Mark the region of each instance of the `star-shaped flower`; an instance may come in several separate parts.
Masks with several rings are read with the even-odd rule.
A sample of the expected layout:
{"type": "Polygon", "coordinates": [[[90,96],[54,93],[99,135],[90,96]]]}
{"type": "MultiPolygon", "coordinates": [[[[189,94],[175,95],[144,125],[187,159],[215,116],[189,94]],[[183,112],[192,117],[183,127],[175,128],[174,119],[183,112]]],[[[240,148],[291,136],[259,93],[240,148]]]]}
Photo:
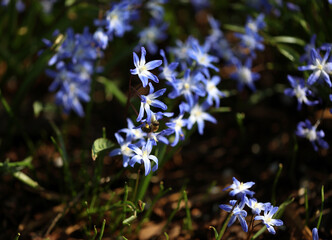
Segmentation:
{"type": "Polygon", "coordinates": [[[159,80],[157,76],[148,71],[160,66],[162,64],[162,60],[154,60],[147,63],[146,62],[145,58],[146,54],[146,51],[144,47],[141,47],[141,56],[140,60],[138,56],[134,51],[133,53],[133,57],[135,68],[130,70],[131,74],[135,75],[139,75],[138,76],[142,82],[144,88],[148,85],[148,79],[150,79],[157,83],[159,82],[159,80]]]}

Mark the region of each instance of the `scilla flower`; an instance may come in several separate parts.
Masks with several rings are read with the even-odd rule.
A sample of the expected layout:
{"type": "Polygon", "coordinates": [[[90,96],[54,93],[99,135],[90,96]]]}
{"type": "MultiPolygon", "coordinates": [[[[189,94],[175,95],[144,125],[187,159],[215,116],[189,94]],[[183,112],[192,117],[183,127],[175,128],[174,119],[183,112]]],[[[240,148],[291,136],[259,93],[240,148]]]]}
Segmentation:
{"type": "Polygon", "coordinates": [[[276,232],[273,226],[279,226],[283,225],[283,221],[279,219],[274,219],[273,217],[276,212],[277,212],[278,208],[278,207],[269,206],[271,207],[264,210],[264,216],[257,216],[253,219],[257,220],[261,220],[265,226],[266,226],[268,231],[272,234],[275,234],[276,232]]]}
{"type": "Polygon", "coordinates": [[[131,143],[131,139],[129,138],[123,139],[123,138],[119,133],[115,133],[115,136],[120,146],[120,148],[115,149],[111,151],[109,155],[111,156],[122,155],[123,157],[123,167],[127,167],[129,162],[130,158],[134,155],[132,149],[131,149],[128,147],[131,143]]]}
{"type": "Polygon", "coordinates": [[[318,232],[317,228],[313,228],[312,231],[312,239],[315,240],[319,240],[318,232]]]}
{"type": "Polygon", "coordinates": [[[238,89],[241,91],[246,84],[252,91],[254,91],[256,90],[254,83],[254,81],[258,80],[260,78],[260,74],[251,71],[252,63],[252,62],[251,58],[248,58],[245,63],[244,66],[238,59],[234,59],[236,70],[234,73],[232,73],[230,77],[238,81],[238,89]]]}
{"type": "Polygon", "coordinates": [[[175,137],[171,145],[173,147],[177,145],[180,139],[183,140],[184,140],[184,134],[182,128],[186,126],[188,121],[189,120],[183,119],[185,111],[184,109],[185,107],[183,103],[179,106],[180,111],[179,116],[176,118],[170,119],[170,121],[166,123],[166,126],[173,131],[171,132],[174,133],[175,133],[175,137]]]}
{"type": "Polygon", "coordinates": [[[190,110],[190,115],[188,119],[187,126],[188,129],[191,129],[194,124],[197,123],[198,127],[198,131],[201,136],[203,133],[205,124],[204,121],[208,121],[213,123],[217,123],[217,120],[212,116],[206,112],[205,112],[209,107],[210,105],[206,102],[204,102],[201,106],[196,100],[196,102],[192,108],[190,110]]]}
{"type": "Polygon", "coordinates": [[[250,198],[246,203],[248,207],[252,209],[252,213],[255,215],[260,215],[258,214],[262,213],[260,212],[265,210],[265,208],[269,206],[269,203],[264,203],[266,204],[257,201],[255,198],[250,198]]]}
{"type": "Polygon", "coordinates": [[[300,66],[298,69],[301,71],[311,70],[313,71],[311,75],[309,76],[308,80],[308,84],[311,85],[315,83],[319,78],[321,78],[330,86],[328,87],[332,87],[332,84],[329,76],[328,73],[332,71],[332,62],[327,62],[328,60],[331,49],[329,48],[326,52],[323,59],[320,55],[313,47],[311,50],[311,64],[310,64],[306,66],[300,66]]]}
{"type": "Polygon", "coordinates": [[[239,181],[234,177],[233,178],[233,183],[228,187],[222,190],[232,189],[229,194],[230,196],[234,196],[241,200],[243,202],[245,198],[247,195],[251,197],[254,195],[254,192],[250,190],[247,190],[250,188],[256,183],[252,182],[248,182],[244,183],[239,181]]]}
{"type": "Polygon", "coordinates": [[[228,224],[228,228],[230,226],[238,219],[244,232],[246,232],[248,231],[248,227],[245,218],[247,216],[247,212],[244,210],[243,209],[244,205],[242,204],[237,204],[234,208],[234,205],[238,202],[235,200],[231,200],[230,203],[230,205],[223,204],[219,205],[219,207],[227,212],[231,212],[231,211],[233,208],[232,215],[228,224]]]}
{"type": "Polygon", "coordinates": [[[147,63],[146,62],[145,58],[146,54],[146,51],[144,47],[141,47],[141,56],[140,60],[135,52],[133,52],[133,56],[135,68],[130,70],[131,74],[135,75],[139,75],[138,76],[142,82],[144,88],[148,85],[148,79],[150,79],[157,83],[159,82],[159,80],[156,75],[152,74],[149,70],[151,70],[158,67],[162,64],[162,60],[154,60],[147,63]]]}
{"type": "Polygon", "coordinates": [[[155,92],[154,93],[154,88],[150,82],[149,84],[150,90],[148,95],[147,96],[141,95],[141,104],[139,114],[137,118],[137,121],[141,121],[142,120],[144,115],[144,111],[145,111],[147,115],[147,119],[146,120],[147,122],[151,122],[151,119],[152,113],[150,109],[150,105],[151,106],[162,109],[162,110],[166,110],[167,108],[166,104],[165,104],[159,100],[155,99],[157,98],[164,94],[166,90],[166,88],[161,89],[155,92]]]}
{"type": "Polygon", "coordinates": [[[132,144],[128,146],[134,152],[134,156],[130,159],[129,164],[129,165],[133,167],[136,164],[134,163],[144,164],[145,172],[145,176],[149,174],[151,170],[151,164],[150,160],[152,160],[155,164],[152,169],[152,171],[156,171],[158,168],[158,160],[156,156],[152,155],[150,155],[152,149],[152,145],[150,141],[149,141],[145,144],[147,145],[143,145],[142,149],[141,149],[135,145],[132,144]]]}
{"type": "Polygon", "coordinates": [[[310,141],[313,146],[315,151],[318,151],[318,147],[317,144],[323,148],[327,149],[328,147],[329,149],[329,145],[323,138],[325,135],[323,131],[323,130],[318,131],[316,130],[319,124],[319,122],[317,122],[313,127],[309,120],[305,120],[305,122],[302,122],[298,123],[296,133],[296,135],[306,138],[310,141]]]}
{"type": "Polygon", "coordinates": [[[304,79],[290,76],[289,74],[287,77],[292,87],[293,88],[288,88],[284,90],[285,95],[291,96],[295,96],[296,97],[298,102],[298,106],[297,109],[300,110],[302,106],[302,102],[303,103],[309,106],[315,105],[319,103],[318,100],[314,101],[310,101],[307,97],[308,94],[308,96],[312,95],[312,93],[305,85],[304,79]]]}

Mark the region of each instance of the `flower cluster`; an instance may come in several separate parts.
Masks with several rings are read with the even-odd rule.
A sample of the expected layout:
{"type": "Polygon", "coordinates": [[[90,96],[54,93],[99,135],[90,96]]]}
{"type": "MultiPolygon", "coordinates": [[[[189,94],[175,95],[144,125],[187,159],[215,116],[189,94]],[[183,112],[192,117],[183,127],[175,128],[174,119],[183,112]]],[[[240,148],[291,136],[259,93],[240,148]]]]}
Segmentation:
{"type": "MultiPolygon", "coordinates": [[[[257,33],[265,27],[264,15],[260,15],[256,18],[248,17],[246,25],[246,35],[237,35],[241,40],[241,46],[232,50],[220,27],[220,23],[211,16],[207,17],[211,30],[202,45],[197,38],[190,36],[184,41],[176,40],[176,46],[167,47],[165,51],[160,49],[161,60],[146,61],[146,52],[145,47],[141,46],[141,57],[133,52],[134,68],[130,70],[131,74],[139,78],[144,88],[149,88],[147,95],[140,95],[140,107],[136,119],[138,126],[131,125],[126,129],[119,130],[116,137],[121,147],[116,151],[111,152],[111,156],[122,154],[124,166],[132,166],[136,163],[144,163],[146,175],[157,167],[151,168],[150,160],[154,161],[156,167],[159,163],[148,157],[143,158],[134,156],[141,155],[137,148],[146,151],[150,157],[151,148],[159,143],[168,144],[173,147],[185,138],[186,131],[192,129],[197,123],[198,133],[203,135],[206,121],[216,123],[216,119],[208,113],[208,109],[212,107],[220,108],[220,99],[226,96],[218,87],[221,80],[219,76],[212,73],[219,72],[217,64],[223,60],[227,63],[235,66],[235,72],[229,77],[238,81],[238,88],[242,89],[245,85],[255,91],[254,81],[260,78],[259,74],[251,71],[252,63],[256,50],[263,50],[262,39],[257,33]],[[166,96],[173,100],[171,105],[166,105],[162,98],[166,96]],[[155,84],[164,84],[168,86],[155,91],[155,84]],[[140,138],[133,137],[132,130],[140,131],[140,138]],[[167,54],[173,55],[174,62],[168,62],[167,54]],[[159,121],[163,122],[163,129],[159,131],[159,121]],[[154,73],[157,69],[162,73],[158,75],[154,73]],[[245,44],[252,40],[252,44],[245,44]],[[252,39],[250,41],[244,40],[248,38],[252,39]]],[[[153,17],[148,28],[142,30],[139,34],[139,44],[147,47],[149,53],[153,54],[157,52],[156,41],[165,37],[162,31],[166,28],[157,16],[163,16],[162,4],[166,1],[150,1],[147,7],[153,17]]],[[[132,12],[135,8],[134,1],[123,1],[122,5],[116,4],[111,8],[112,15],[120,6],[132,12]]],[[[122,17],[118,11],[118,19],[123,19],[121,24],[123,30],[130,29],[129,24],[131,18],[122,17]]],[[[114,31],[115,36],[122,35],[125,31],[120,34],[114,31]]],[[[108,22],[113,22],[112,18],[108,18],[108,22]]],[[[108,31],[108,38],[111,38],[108,31]]]]}
{"type": "Polygon", "coordinates": [[[121,147],[111,152],[111,156],[122,154],[124,166],[132,166],[136,163],[144,164],[146,174],[157,169],[158,161],[151,153],[153,147],[160,143],[176,146],[180,140],[184,140],[186,129],[190,130],[197,123],[199,133],[203,134],[206,120],[216,124],[216,119],[206,111],[213,106],[220,107],[220,98],[225,96],[217,87],[220,81],[220,76],[211,76],[210,71],[218,71],[218,69],[213,63],[217,62],[218,58],[210,54],[208,48],[200,45],[197,39],[190,37],[185,44],[179,43],[179,47],[185,46],[185,48],[180,50],[176,47],[168,49],[169,53],[174,53],[175,58],[175,62],[169,63],[164,50],[160,50],[160,54],[163,60],[146,61],[146,51],[144,47],[141,47],[141,54],[140,58],[134,51],[133,56],[135,68],[130,70],[131,74],[139,78],[144,88],[149,88],[148,95],[140,95],[140,107],[137,118],[138,126],[135,128],[132,122],[128,119],[128,128],[119,130],[116,137],[121,147]],[[161,99],[165,94],[169,89],[168,96],[171,99],[178,99],[179,104],[175,105],[167,106],[161,99]],[[157,84],[165,83],[168,87],[156,90],[152,83],[157,84]],[[164,122],[164,129],[158,132],[160,120],[164,122]],[[158,76],[153,73],[158,67],[161,73],[158,76]],[[156,164],[152,169],[150,159],[156,164]],[[172,118],[177,110],[177,108],[179,113],[176,117],[172,118]],[[178,55],[182,51],[186,52],[182,55],[178,55]],[[164,112],[170,108],[172,112],[164,112]],[[123,137],[119,134],[126,135],[123,137]]]}
{"type": "Polygon", "coordinates": [[[138,33],[138,43],[135,49],[139,50],[141,46],[145,47],[153,54],[157,53],[158,48],[157,47],[156,42],[161,41],[165,39],[167,35],[166,34],[167,25],[163,20],[164,14],[164,10],[163,6],[168,0],[152,0],[145,3],[140,0],[125,0],[118,3],[112,3],[110,8],[105,14],[104,18],[101,20],[95,20],[95,24],[102,35],[104,36],[105,42],[112,41],[116,37],[123,37],[125,33],[131,31],[135,22],[140,19],[140,8],[143,12],[146,8],[151,16],[149,20],[150,22],[149,26],[145,28],[138,33]]]}
{"type": "MultiPolygon", "coordinates": [[[[246,218],[248,214],[246,210],[244,210],[245,206],[249,207],[253,216],[255,221],[261,221],[266,226],[268,231],[272,234],[276,233],[274,226],[279,226],[283,225],[283,221],[279,219],[275,219],[275,215],[278,211],[278,207],[273,206],[270,202],[264,203],[258,202],[254,197],[253,199],[254,192],[249,189],[256,183],[252,182],[243,183],[239,181],[233,176],[233,183],[228,187],[223,190],[232,189],[229,193],[229,195],[236,198],[236,200],[230,200],[230,205],[224,204],[218,205],[221,209],[232,214],[232,215],[228,224],[228,227],[232,225],[238,219],[244,232],[248,232],[248,225],[245,218],[246,218]]],[[[249,228],[254,226],[254,220],[250,223],[252,224],[249,228]]]]}
{"type": "MultiPolygon", "coordinates": [[[[287,88],[284,92],[286,96],[296,97],[298,102],[297,109],[301,110],[303,104],[310,106],[313,106],[319,104],[318,100],[309,101],[308,97],[314,97],[317,92],[316,86],[327,84],[331,89],[332,85],[330,77],[332,73],[332,59],[330,58],[331,44],[326,43],[321,45],[322,46],[316,49],[316,35],[314,34],[311,38],[309,43],[304,48],[305,53],[301,56],[300,61],[305,63],[306,65],[297,67],[299,71],[311,71],[308,79],[287,75],[291,88],[287,88]],[[324,53],[322,58],[321,52],[324,53]]],[[[313,127],[309,120],[298,122],[296,133],[299,137],[307,138],[312,144],[315,151],[318,151],[318,147],[327,148],[330,146],[323,140],[324,134],[323,130],[316,131],[319,121],[313,127]]],[[[332,94],[328,97],[332,102],[332,94]]],[[[332,109],[330,109],[331,113],[332,109]]]]}
{"type": "MultiPolygon", "coordinates": [[[[95,62],[97,58],[101,56],[102,52],[100,50],[98,42],[89,31],[87,27],[82,34],[74,33],[73,29],[68,29],[65,36],[59,35],[57,39],[62,42],[56,47],[56,52],[48,62],[49,66],[55,66],[55,69],[47,69],[46,74],[54,79],[53,83],[49,87],[49,91],[57,91],[55,99],[56,104],[62,106],[64,110],[64,112],[68,114],[73,109],[80,117],[84,116],[84,111],[81,102],[88,102],[90,99],[89,93],[92,74],[95,72],[95,62]]],[[[48,45],[53,45],[48,41],[47,41],[48,45]]]]}

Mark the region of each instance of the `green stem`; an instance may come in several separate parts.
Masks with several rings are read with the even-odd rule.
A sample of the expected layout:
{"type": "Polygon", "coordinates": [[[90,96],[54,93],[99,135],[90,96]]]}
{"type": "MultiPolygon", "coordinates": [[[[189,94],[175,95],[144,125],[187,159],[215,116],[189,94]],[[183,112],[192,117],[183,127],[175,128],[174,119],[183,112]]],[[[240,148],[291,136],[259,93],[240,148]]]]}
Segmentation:
{"type": "Polygon", "coordinates": [[[271,201],[272,205],[275,205],[276,203],[276,190],[277,184],[281,174],[283,167],[283,166],[280,162],[279,167],[279,168],[275,178],[274,181],[272,188],[272,194],[271,201]]]}
{"type": "Polygon", "coordinates": [[[319,229],[320,226],[323,213],[324,205],[324,184],[321,189],[321,205],[320,214],[317,225],[317,229],[319,229]]]}
{"type": "Polygon", "coordinates": [[[221,230],[218,235],[218,238],[215,240],[221,240],[227,228],[228,222],[229,224],[230,219],[233,214],[233,211],[236,206],[238,201],[236,201],[233,207],[227,217],[223,225],[221,230]]]}
{"type": "Polygon", "coordinates": [[[183,194],[183,196],[185,203],[186,212],[187,222],[186,222],[188,230],[190,230],[191,232],[192,228],[192,223],[190,211],[188,204],[188,199],[186,191],[184,189],[183,194]]]}
{"type": "Polygon", "coordinates": [[[135,187],[133,195],[133,199],[132,197],[134,203],[136,204],[138,200],[139,199],[136,199],[139,182],[140,174],[140,169],[139,167],[137,174],[136,180],[135,187]]]}

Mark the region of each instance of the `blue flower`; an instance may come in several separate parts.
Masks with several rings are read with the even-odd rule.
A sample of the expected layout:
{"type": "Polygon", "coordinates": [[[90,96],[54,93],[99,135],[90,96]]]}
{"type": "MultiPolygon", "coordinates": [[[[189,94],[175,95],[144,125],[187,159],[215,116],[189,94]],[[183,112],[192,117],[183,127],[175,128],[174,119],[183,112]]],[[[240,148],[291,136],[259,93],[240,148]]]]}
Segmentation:
{"type": "Polygon", "coordinates": [[[216,43],[221,39],[222,39],[224,35],[220,28],[220,24],[213,16],[209,15],[208,17],[208,21],[211,27],[210,33],[208,37],[207,38],[207,42],[208,40],[211,44],[216,43]]]}
{"type": "Polygon", "coordinates": [[[205,68],[209,68],[213,69],[218,72],[220,70],[211,63],[215,62],[218,62],[218,58],[207,53],[207,48],[209,45],[210,44],[205,44],[207,45],[203,47],[201,46],[196,42],[194,42],[191,49],[189,49],[188,54],[189,57],[196,61],[198,65],[203,67],[205,68]]]}
{"type": "Polygon", "coordinates": [[[194,7],[196,11],[206,8],[210,5],[210,0],[190,0],[191,3],[194,7]]]}
{"type": "Polygon", "coordinates": [[[113,4],[113,5],[110,10],[109,9],[106,13],[106,18],[104,21],[104,25],[106,25],[107,33],[109,37],[111,41],[114,35],[118,37],[123,37],[124,33],[131,30],[132,26],[130,25],[131,15],[130,9],[130,5],[128,1],[121,1],[123,2],[113,4]]]}
{"type": "Polygon", "coordinates": [[[174,133],[175,133],[175,137],[171,145],[173,147],[177,145],[180,139],[183,140],[184,140],[184,134],[182,128],[186,126],[188,122],[188,120],[183,118],[185,113],[185,106],[184,104],[180,104],[179,106],[180,112],[177,118],[170,119],[170,121],[166,123],[166,126],[173,131],[171,132],[174,133]]]}
{"type": "Polygon", "coordinates": [[[120,145],[120,148],[115,149],[110,152],[109,156],[123,155],[123,167],[127,167],[130,159],[134,154],[131,148],[129,148],[129,145],[132,144],[131,139],[127,137],[125,141],[122,136],[118,133],[115,133],[115,138],[116,136],[117,141],[120,145]]]}
{"type": "Polygon", "coordinates": [[[286,5],[289,10],[297,12],[301,11],[301,8],[297,5],[293,3],[289,2],[286,2],[286,5]]]}
{"type": "Polygon", "coordinates": [[[235,36],[241,40],[240,45],[245,48],[248,49],[249,53],[252,57],[256,57],[255,49],[260,51],[264,50],[264,45],[262,44],[263,40],[263,38],[256,32],[255,32],[252,30],[247,26],[245,29],[245,33],[243,34],[239,33],[235,33],[235,36]]]}
{"type": "Polygon", "coordinates": [[[270,206],[270,203],[263,203],[259,202],[254,198],[250,198],[246,203],[249,208],[251,208],[252,212],[255,215],[259,215],[263,210],[264,212],[265,208],[270,206]]]}
{"type": "Polygon", "coordinates": [[[273,217],[276,212],[277,212],[278,208],[279,207],[275,207],[271,206],[270,207],[265,209],[264,212],[264,216],[257,216],[253,219],[256,220],[262,220],[262,221],[265,225],[266,226],[268,231],[272,234],[275,234],[276,232],[273,226],[279,226],[283,225],[283,221],[279,219],[274,219],[273,217]]]}
{"type": "Polygon", "coordinates": [[[174,54],[175,57],[177,61],[181,62],[182,61],[186,61],[188,58],[188,52],[191,48],[192,43],[195,41],[193,37],[189,37],[185,42],[180,41],[182,40],[177,39],[175,43],[176,43],[176,47],[170,47],[169,50],[170,53],[174,54]]]}
{"type": "Polygon", "coordinates": [[[313,47],[311,50],[311,64],[310,64],[306,66],[301,66],[297,68],[301,71],[311,70],[314,72],[309,76],[308,80],[308,84],[311,85],[315,83],[319,78],[323,78],[323,80],[330,86],[328,87],[332,87],[332,84],[328,73],[332,71],[332,62],[327,62],[328,60],[331,49],[329,48],[326,52],[323,59],[320,55],[313,47]]]}
{"type": "Polygon", "coordinates": [[[75,37],[75,47],[71,57],[72,62],[75,63],[85,61],[91,61],[96,59],[98,55],[97,48],[93,45],[94,41],[93,36],[88,32],[88,28],[85,28],[83,34],[77,34],[75,37]]]}
{"type": "Polygon", "coordinates": [[[254,81],[258,80],[260,78],[260,74],[252,72],[251,70],[252,62],[251,58],[248,58],[243,66],[239,60],[236,59],[235,61],[236,71],[233,73],[232,73],[230,77],[238,81],[238,89],[241,90],[243,89],[244,85],[246,85],[253,91],[257,90],[256,89],[254,83],[254,81]]]}
{"type": "Polygon", "coordinates": [[[129,165],[133,167],[136,164],[134,163],[144,164],[145,172],[145,176],[149,174],[151,170],[151,164],[150,160],[152,160],[155,164],[152,169],[152,171],[156,171],[158,168],[158,160],[156,156],[150,154],[152,150],[152,146],[151,142],[148,141],[146,145],[143,145],[142,149],[132,144],[128,146],[134,152],[134,156],[130,159],[129,164],[129,165]]]}
{"type": "Polygon", "coordinates": [[[179,63],[177,62],[173,62],[169,64],[168,63],[165,53],[163,49],[161,49],[160,52],[160,54],[163,58],[164,66],[160,67],[161,72],[162,71],[160,75],[161,78],[166,80],[171,83],[175,81],[175,77],[177,76],[177,72],[175,71],[179,63]]]}
{"type": "Polygon", "coordinates": [[[163,4],[167,3],[169,1],[167,0],[151,0],[147,2],[146,6],[149,10],[153,18],[160,21],[163,19],[164,15],[164,9],[163,4]]]}
{"type": "Polygon", "coordinates": [[[220,99],[221,97],[225,97],[225,94],[218,89],[217,86],[221,80],[219,76],[213,76],[211,79],[209,74],[207,71],[207,79],[203,79],[203,81],[205,84],[205,90],[207,94],[208,95],[206,100],[208,104],[213,105],[213,101],[215,101],[215,107],[218,108],[219,108],[220,104],[220,99]]]}
{"type": "Polygon", "coordinates": [[[247,19],[246,25],[245,28],[249,28],[252,31],[257,33],[260,30],[265,28],[266,26],[265,22],[264,21],[265,16],[262,13],[258,15],[256,19],[253,19],[253,18],[249,16],[247,19]]]}
{"type": "Polygon", "coordinates": [[[327,149],[328,147],[329,149],[329,145],[323,138],[325,135],[323,131],[323,130],[318,131],[316,130],[319,124],[319,120],[313,127],[309,120],[305,120],[304,122],[299,122],[297,126],[296,134],[297,136],[305,138],[309,140],[313,146],[315,151],[318,151],[318,147],[317,144],[323,148],[327,149]]]}
{"type": "Polygon", "coordinates": [[[244,232],[246,232],[248,231],[248,227],[245,218],[247,216],[247,212],[244,210],[243,209],[244,205],[242,204],[237,204],[235,207],[233,206],[238,202],[235,200],[231,200],[230,203],[230,205],[223,204],[219,205],[219,207],[227,212],[231,212],[231,210],[233,209],[232,214],[232,215],[229,222],[227,226],[229,227],[230,226],[238,219],[244,232]]]}
{"type": "Polygon", "coordinates": [[[81,101],[86,102],[90,101],[89,93],[90,89],[90,87],[89,83],[83,84],[79,82],[73,81],[69,82],[65,81],[67,82],[63,82],[62,86],[58,92],[57,91],[55,102],[57,105],[61,105],[63,108],[65,113],[67,114],[71,111],[69,110],[74,110],[80,117],[84,117],[84,113],[83,108],[80,102],[81,101]]]}
{"type": "Polygon", "coordinates": [[[107,34],[101,29],[103,28],[98,28],[96,32],[94,33],[93,37],[96,42],[98,46],[99,47],[103,49],[107,49],[106,48],[108,44],[108,39],[109,41],[107,34]]]}
{"type": "Polygon", "coordinates": [[[217,122],[217,120],[212,116],[206,112],[205,112],[209,107],[210,105],[206,102],[204,102],[201,106],[196,100],[193,106],[188,106],[189,109],[190,107],[190,112],[189,110],[190,115],[188,119],[187,126],[188,129],[191,129],[194,124],[197,123],[198,127],[198,131],[201,136],[203,133],[205,124],[204,121],[208,121],[216,124],[217,122]]]}
{"type": "Polygon", "coordinates": [[[167,24],[164,23],[162,24],[152,20],[147,28],[143,29],[139,34],[139,41],[138,45],[141,46],[146,46],[148,50],[151,54],[155,54],[157,52],[158,48],[156,44],[157,41],[161,41],[165,39],[167,36],[165,32],[167,28],[167,24]]]}
{"type": "Polygon", "coordinates": [[[251,197],[254,195],[254,192],[250,190],[247,190],[250,188],[256,183],[252,182],[245,182],[247,183],[239,182],[234,176],[233,179],[233,183],[229,186],[222,190],[225,190],[232,189],[229,194],[230,196],[234,196],[238,198],[237,199],[241,200],[241,202],[245,202],[245,198],[247,195],[251,197]]]}
{"type": "Polygon", "coordinates": [[[169,94],[169,97],[173,99],[174,98],[180,96],[178,95],[183,95],[191,107],[194,103],[194,100],[195,96],[205,96],[205,92],[204,87],[202,83],[204,77],[200,72],[196,71],[195,71],[191,74],[190,68],[185,71],[184,77],[175,81],[173,85],[175,89],[174,91],[169,94]]]}
{"type": "Polygon", "coordinates": [[[150,79],[157,83],[159,82],[159,80],[156,75],[155,75],[148,71],[151,70],[155,68],[160,66],[163,62],[160,60],[154,60],[147,63],[145,59],[146,51],[144,47],[141,47],[141,56],[140,60],[135,52],[133,52],[133,54],[134,64],[136,68],[130,70],[131,74],[135,75],[139,75],[138,76],[142,82],[144,88],[148,85],[148,79],[150,79]]]}
{"type": "Polygon", "coordinates": [[[305,53],[301,56],[300,57],[300,62],[304,62],[311,63],[311,49],[315,49],[316,34],[313,34],[313,35],[310,40],[309,44],[305,45],[304,49],[305,51],[305,53]]]}
{"type": "Polygon", "coordinates": [[[147,135],[139,127],[135,127],[132,121],[128,118],[127,117],[127,121],[128,127],[126,128],[121,129],[117,132],[122,132],[126,134],[126,138],[131,139],[131,141],[142,140],[147,135]]]}
{"type": "Polygon", "coordinates": [[[48,64],[49,66],[53,65],[57,62],[66,58],[70,58],[72,55],[75,49],[76,43],[75,34],[73,30],[74,29],[68,28],[66,32],[66,34],[62,43],[57,50],[57,53],[49,60],[48,64]]]}
{"type": "Polygon", "coordinates": [[[137,121],[141,121],[142,120],[144,115],[144,111],[145,111],[147,115],[147,119],[146,120],[147,122],[151,122],[151,119],[152,113],[150,109],[150,105],[151,106],[162,109],[162,110],[166,110],[167,108],[166,104],[165,104],[159,100],[156,99],[164,94],[166,90],[166,88],[161,89],[155,92],[154,93],[154,88],[151,83],[149,83],[149,87],[150,87],[149,93],[147,96],[141,95],[141,104],[139,114],[137,118],[137,121]]]}
{"type": "Polygon", "coordinates": [[[285,95],[292,96],[296,96],[298,102],[298,106],[297,109],[300,110],[303,103],[309,106],[312,106],[318,104],[319,102],[318,100],[314,101],[312,101],[308,100],[307,95],[310,96],[312,95],[312,92],[305,86],[305,82],[303,78],[301,78],[293,77],[289,75],[287,77],[292,87],[293,88],[288,88],[284,90],[285,95]]]}
{"type": "Polygon", "coordinates": [[[18,12],[23,12],[24,11],[26,7],[22,0],[17,0],[15,6],[18,12]]]}
{"type": "MultiPolygon", "coordinates": [[[[312,239],[315,240],[319,240],[318,232],[317,228],[313,228],[312,231],[312,239]]],[[[331,3],[332,5],[332,0],[330,1],[331,3]]]]}

